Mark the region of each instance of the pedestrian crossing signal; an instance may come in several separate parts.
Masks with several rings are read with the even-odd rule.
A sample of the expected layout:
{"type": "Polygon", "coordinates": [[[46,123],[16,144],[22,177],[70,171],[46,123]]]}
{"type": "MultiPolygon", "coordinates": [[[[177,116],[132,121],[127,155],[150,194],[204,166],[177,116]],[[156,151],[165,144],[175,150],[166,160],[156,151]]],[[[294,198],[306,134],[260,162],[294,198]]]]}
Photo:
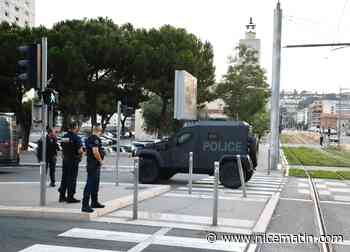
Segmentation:
{"type": "Polygon", "coordinates": [[[55,90],[51,89],[47,89],[42,93],[43,97],[44,104],[51,106],[57,104],[58,102],[58,94],[55,90]]]}

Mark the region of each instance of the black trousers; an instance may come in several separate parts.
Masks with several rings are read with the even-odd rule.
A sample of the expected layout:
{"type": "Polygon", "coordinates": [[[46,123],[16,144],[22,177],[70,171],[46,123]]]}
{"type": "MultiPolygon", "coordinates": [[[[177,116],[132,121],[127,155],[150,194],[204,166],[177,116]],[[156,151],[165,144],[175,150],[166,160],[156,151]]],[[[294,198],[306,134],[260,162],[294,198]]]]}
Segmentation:
{"type": "Polygon", "coordinates": [[[93,205],[98,203],[98,195],[100,180],[100,166],[96,166],[90,167],[88,165],[87,174],[87,181],[84,189],[83,206],[84,207],[90,206],[89,205],[90,197],[91,199],[91,204],[93,205]]]}
{"type": "Polygon", "coordinates": [[[50,180],[53,185],[55,182],[55,172],[57,159],[56,156],[51,156],[53,157],[47,157],[46,164],[46,175],[48,172],[49,169],[50,180]]]}
{"type": "Polygon", "coordinates": [[[78,173],[80,159],[64,159],[63,162],[62,169],[62,173],[61,184],[59,190],[60,194],[66,196],[66,192],[68,198],[72,198],[76,192],[76,185],[78,173]]]}

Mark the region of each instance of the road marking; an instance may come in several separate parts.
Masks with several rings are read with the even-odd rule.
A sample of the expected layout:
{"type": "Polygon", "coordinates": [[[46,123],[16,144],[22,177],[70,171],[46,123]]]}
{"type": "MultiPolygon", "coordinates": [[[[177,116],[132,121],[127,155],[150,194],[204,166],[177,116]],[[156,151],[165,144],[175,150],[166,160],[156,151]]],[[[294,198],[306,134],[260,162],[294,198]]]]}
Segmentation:
{"type": "Polygon", "coordinates": [[[280,193],[276,193],[278,194],[273,195],[268,202],[262,212],[260,216],[253,229],[253,232],[256,233],[261,233],[266,232],[268,225],[269,224],[276,207],[279,201],[280,195],[280,193]]]}
{"type": "Polygon", "coordinates": [[[336,186],[345,187],[348,185],[342,182],[337,182],[325,181],[324,183],[327,185],[332,186],[336,186]]]}
{"type": "Polygon", "coordinates": [[[310,186],[306,183],[303,183],[299,182],[298,185],[298,187],[308,188],[310,186]]]}
{"type": "Polygon", "coordinates": [[[76,247],[59,246],[47,245],[40,244],[36,244],[34,245],[18,252],[65,252],[69,251],[70,252],[119,252],[117,251],[113,250],[108,250],[92,249],[76,247]]]}
{"type": "Polygon", "coordinates": [[[154,243],[156,236],[163,236],[173,228],[163,227],[151,236],[151,237],[144,241],[140,243],[134,247],[128,250],[128,252],[140,252],[144,250],[145,248],[149,246],[153,243],[154,243]]]}
{"type": "Polygon", "coordinates": [[[212,226],[211,223],[206,225],[181,223],[167,221],[145,220],[133,220],[130,218],[107,217],[106,217],[101,217],[91,220],[95,222],[109,223],[124,224],[141,226],[164,227],[168,227],[188,230],[192,230],[212,232],[233,233],[247,234],[251,234],[250,229],[239,228],[222,226],[212,226]]]}
{"type": "Polygon", "coordinates": [[[60,237],[79,238],[88,239],[94,239],[112,241],[128,242],[137,243],[141,242],[149,238],[151,236],[148,234],[135,233],[125,232],[109,231],[105,230],[89,229],[73,228],[63,233],[58,235],[60,237]]]}
{"type": "Polygon", "coordinates": [[[310,194],[310,191],[307,189],[298,189],[298,193],[303,194],[310,194]]]}
{"type": "MultiPolygon", "coordinates": [[[[267,195],[271,195],[277,192],[281,192],[283,190],[281,189],[277,189],[273,191],[264,191],[257,188],[257,190],[247,189],[247,194],[254,194],[267,195]]],[[[225,188],[224,190],[222,189],[220,190],[219,188],[219,192],[223,193],[232,194],[242,194],[242,190],[237,189],[231,190],[225,188]]],[[[197,192],[195,191],[201,192],[199,191],[206,192],[211,192],[213,191],[212,188],[206,188],[194,187],[193,190],[193,192],[197,192]]],[[[186,187],[178,187],[180,188],[176,188],[176,190],[183,191],[188,191],[188,188],[186,187]]]]}
{"type": "MultiPolygon", "coordinates": [[[[179,214],[170,214],[166,213],[154,212],[139,211],[138,214],[140,219],[164,221],[188,223],[201,224],[209,224],[213,221],[211,217],[203,216],[198,216],[179,214]]],[[[253,220],[240,219],[226,218],[219,218],[218,223],[219,225],[237,227],[246,228],[250,228],[254,225],[255,221],[253,220]]],[[[109,215],[111,216],[129,218],[132,216],[132,211],[124,210],[114,212],[109,215]]]]}
{"type": "Polygon", "coordinates": [[[320,195],[324,195],[329,196],[331,195],[331,192],[326,190],[318,190],[318,194],[320,195]]]}
{"type": "Polygon", "coordinates": [[[336,201],[349,201],[350,203],[350,197],[349,196],[345,196],[335,195],[334,198],[336,201]]]}
{"type": "MultiPolygon", "coordinates": [[[[101,230],[89,229],[74,228],[58,236],[63,237],[75,238],[88,239],[95,239],[111,241],[124,242],[135,242],[139,243],[146,242],[151,244],[167,246],[193,248],[209,250],[234,251],[238,251],[243,252],[248,243],[229,242],[225,242],[220,240],[214,243],[209,243],[203,236],[203,239],[197,238],[193,238],[172,236],[168,236],[152,234],[146,234],[123,232],[101,230]]],[[[161,233],[165,232],[166,230],[165,228],[161,233]]],[[[134,251],[140,251],[139,249],[134,251]]]]}
{"type": "Polygon", "coordinates": [[[330,186],[329,190],[332,192],[339,192],[350,193],[350,188],[331,188],[330,186]]]}
{"type": "Polygon", "coordinates": [[[307,202],[311,202],[313,201],[309,199],[305,199],[293,198],[289,198],[281,197],[280,200],[295,201],[307,202]]]}
{"type": "MultiPolygon", "coordinates": [[[[167,193],[161,196],[162,197],[178,197],[189,198],[208,199],[213,199],[213,197],[209,195],[199,194],[191,194],[171,193],[167,193]]],[[[250,201],[263,202],[267,201],[268,197],[262,198],[245,198],[237,196],[227,197],[223,196],[219,196],[219,199],[222,200],[241,201],[250,201]]]]}

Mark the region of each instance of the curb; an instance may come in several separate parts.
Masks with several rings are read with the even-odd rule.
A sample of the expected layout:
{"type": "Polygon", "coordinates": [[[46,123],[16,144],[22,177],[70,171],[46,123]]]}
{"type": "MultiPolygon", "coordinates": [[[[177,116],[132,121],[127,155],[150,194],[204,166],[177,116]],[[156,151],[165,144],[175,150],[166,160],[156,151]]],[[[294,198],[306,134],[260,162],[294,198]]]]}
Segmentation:
{"type": "Polygon", "coordinates": [[[253,228],[252,232],[255,233],[262,233],[266,232],[268,226],[272,218],[274,212],[276,208],[280,198],[280,192],[277,193],[271,196],[270,200],[269,200],[264,209],[258,220],[253,228]]]}
{"type": "MultiPolygon", "coordinates": [[[[0,216],[30,217],[33,218],[48,218],[68,220],[91,220],[105,215],[121,208],[127,207],[133,203],[133,194],[126,196],[113,200],[103,203],[107,206],[102,209],[97,209],[92,213],[82,213],[80,209],[68,209],[62,208],[42,207],[8,206],[0,206],[0,216]]],[[[144,190],[139,192],[139,196],[138,200],[139,202],[155,197],[159,195],[167,192],[171,190],[171,186],[164,185],[153,188],[144,190]]]]}
{"type": "MultiPolygon", "coordinates": [[[[40,163],[21,163],[16,167],[26,167],[24,166],[31,167],[39,167],[40,165],[40,163]]],[[[130,169],[135,168],[131,165],[120,165],[117,167],[124,169],[130,169]]],[[[117,166],[113,165],[105,165],[101,167],[103,171],[103,168],[113,169],[117,166]]],[[[79,168],[86,168],[86,164],[84,163],[79,165],[79,168]]],[[[56,164],[56,168],[62,168],[62,164],[56,164]]]]}

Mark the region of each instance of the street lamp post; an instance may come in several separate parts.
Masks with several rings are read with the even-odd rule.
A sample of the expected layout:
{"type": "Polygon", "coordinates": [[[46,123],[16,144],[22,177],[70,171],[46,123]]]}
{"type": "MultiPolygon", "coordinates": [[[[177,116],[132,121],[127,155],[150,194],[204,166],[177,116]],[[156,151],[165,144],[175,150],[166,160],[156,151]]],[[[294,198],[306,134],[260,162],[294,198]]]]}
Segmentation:
{"type": "Polygon", "coordinates": [[[338,131],[337,129],[338,141],[338,148],[340,148],[341,142],[341,132],[342,126],[341,122],[342,116],[342,106],[343,108],[342,101],[342,95],[343,91],[350,91],[350,89],[348,88],[341,88],[339,89],[339,93],[338,110],[338,121],[337,125],[338,131]]]}

